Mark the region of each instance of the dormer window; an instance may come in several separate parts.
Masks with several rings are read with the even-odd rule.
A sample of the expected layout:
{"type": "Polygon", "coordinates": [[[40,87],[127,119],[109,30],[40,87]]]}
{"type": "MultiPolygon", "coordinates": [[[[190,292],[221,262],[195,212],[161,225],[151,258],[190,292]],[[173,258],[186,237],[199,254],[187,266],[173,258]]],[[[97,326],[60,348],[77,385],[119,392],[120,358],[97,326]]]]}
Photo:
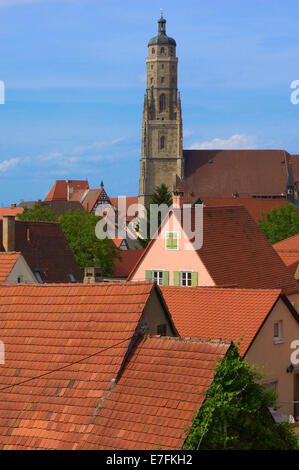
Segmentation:
{"type": "Polygon", "coordinates": [[[43,284],[45,282],[44,279],[43,275],[40,269],[34,269],[33,271],[36,278],[38,282],[38,283],[43,284]]]}

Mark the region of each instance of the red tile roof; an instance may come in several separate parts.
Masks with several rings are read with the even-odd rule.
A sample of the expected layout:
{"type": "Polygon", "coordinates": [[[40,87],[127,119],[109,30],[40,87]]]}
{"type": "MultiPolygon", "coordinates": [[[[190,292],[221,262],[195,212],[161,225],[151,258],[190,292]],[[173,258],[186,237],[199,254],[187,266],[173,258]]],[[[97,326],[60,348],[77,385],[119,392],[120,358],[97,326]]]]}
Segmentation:
{"type": "Polygon", "coordinates": [[[115,259],[115,264],[114,277],[127,278],[127,277],[132,269],[133,268],[140,257],[143,251],[142,249],[138,250],[139,249],[133,250],[129,249],[127,250],[121,250],[120,254],[121,258],[119,261],[119,259],[115,259]]]}
{"type": "MultiPolygon", "coordinates": [[[[131,205],[139,203],[138,202],[138,196],[131,196],[133,197],[128,196],[127,198],[126,196],[126,210],[128,210],[128,209],[131,205]]],[[[112,197],[111,199],[110,197],[111,204],[118,209],[118,198],[116,197],[112,197]]]]}
{"type": "Polygon", "coordinates": [[[5,345],[5,364],[0,366],[0,418],[0,449],[71,449],[78,444],[89,428],[89,423],[93,415],[97,413],[102,399],[107,398],[113,387],[122,363],[153,287],[153,283],[119,284],[60,285],[17,285],[0,288],[0,323],[1,339],[5,345]],[[15,385],[37,376],[42,376],[23,384],[15,385]],[[14,387],[2,389],[15,383],[14,387]]]}
{"type": "Polygon", "coordinates": [[[79,448],[83,449],[112,450],[158,450],[181,449],[186,436],[185,431],[191,424],[192,418],[201,405],[204,399],[203,392],[207,390],[213,381],[216,365],[225,355],[230,345],[226,342],[208,342],[165,337],[145,337],[132,353],[121,377],[117,385],[109,398],[95,417],[94,424],[90,426],[90,432],[83,436],[79,448]]]}
{"type": "Polygon", "coordinates": [[[282,259],[287,266],[288,266],[295,262],[299,262],[299,234],[296,235],[281,241],[274,244],[273,243],[273,247],[282,259]]]}
{"type": "MultiPolygon", "coordinates": [[[[196,337],[204,339],[220,338],[236,342],[239,338],[243,338],[240,349],[242,355],[246,353],[257,333],[281,294],[281,289],[239,289],[207,287],[184,287],[160,286],[161,290],[177,330],[182,337],[196,337]]],[[[299,317],[296,313],[296,317],[299,324],[299,317]]]]}
{"type": "MultiPolygon", "coordinates": [[[[209,272],[216,285],[232,285],[245,288],[277,288],[288,287],[296,284],[286,267],[265,236],[243,206],[229,207],[203,207],[203,247],[196,252],[209,272]]],[[[129,281],[132,277],[133,273],[144,257],[149,251],[155,240],[153,239],[148,245],[128,277],[129,281]]],[[[194,207],[191,211],[191,230],[194,231],[195,217],[194,207]]],[[[181,219],[183,225],[183,210],[181,211],[181,219]]],[[[178,271],[182,268],[178,266],[178,271]]]]}
{"type": "Polygon", "coordinates": [[[287,267],[292,276],[295,276],[299,262],[299,234],[294,236],[273,244],[273,247],[281,258],[287,267]]]}
{"type": "MultiPolygon", "coordinates": [[[[224,197],[220,198],[204,197],[202,200],[206,206],[238,206],[240,205],[245,207],[253,219],[257,222],[257,219],[262,217],[261,214],[263,212],[270,212],[275,207],[278,211],[279,206],[287,204],[287,201],[283,199],[275,199],[243,198],[224,197]]],[[[195,202],[194,197],[193,200],[195,202]]]]}
{"type": "Polygon", "coordinates": [[[5,281],[10,273],[20,255],[20,253],[14,252],[0,252],[0,283],[5,282],[5,281]]]}
{"type": "MultiPolygon", "coordinates": [[[[69,274],[73,274],[77,282],[82,281],[82,274],[59,223],[50,222],[15,221],[15,250],[21,252],[32,271],[36,269],[40,270],[45,281],[50,283],[55,282],[70,282],[69,274]]],[[[0,251],[4,251],[2,244],[2,222],[0,219],[0,251]]]]}
{"type": "Polygon", "coordinates": [[[25,208],[17,206],[19,207],[13,207],[15,208],[9,207],[0,207],[0,218],[2,219],[3,216],[15,216],[18,214],[22,214],[25,208]]]}
{"type": "Polygon", "coordinates": [[[254,194],[256,195],[277,194],[285,193],[288,174],[288,169],[287,162],[291,160],[291,156],[284,150],[184,150],[184,169],[185,176],[184,185],[185,195],[192,194],[198,197],[231,197],[234,193],[238,192],[240,197],[249,197],[254,194]]]}
{"type": "Polygon", "coordinates": [[[54,185],[48,194],[45,199],[45,201],[56,200],[67,200],[67,185],[75,190],[83,189],[87,189],[89,188],[88,181],[86,180],[68,180],[68,184],[66,180],[56,180],[55,184],[54,185]]]}

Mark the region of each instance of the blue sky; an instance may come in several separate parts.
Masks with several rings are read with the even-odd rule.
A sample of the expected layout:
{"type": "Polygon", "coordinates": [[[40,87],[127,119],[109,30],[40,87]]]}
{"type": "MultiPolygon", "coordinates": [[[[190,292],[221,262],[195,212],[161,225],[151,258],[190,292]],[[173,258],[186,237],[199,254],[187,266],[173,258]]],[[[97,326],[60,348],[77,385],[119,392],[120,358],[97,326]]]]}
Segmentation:
{"type": "Polygon", "coordinates": [[[167,33],[176,39],[179,62],[179,87],[181,91],[184,132],[184,148],[281,148],[293,153],[299,153],[299,105],[290,104],[291,82],[299,78],[299,21],[298,0],[252,0],[244,2],[232,0],[186,0],[186,2],[171,0],[145,2],[133,0],[0,0],[0,78],[5,84],[6,100],[4,105],[0,105],[0,206],[16,202],[44,198],[56,179],[88,179],[91,187],[98,187],[102,178],[109,196],[136,195],[138,191],[142,106],[145,87],[145,60],[148,40],[155,35],[161,6],[167,21],[167,33]]]}

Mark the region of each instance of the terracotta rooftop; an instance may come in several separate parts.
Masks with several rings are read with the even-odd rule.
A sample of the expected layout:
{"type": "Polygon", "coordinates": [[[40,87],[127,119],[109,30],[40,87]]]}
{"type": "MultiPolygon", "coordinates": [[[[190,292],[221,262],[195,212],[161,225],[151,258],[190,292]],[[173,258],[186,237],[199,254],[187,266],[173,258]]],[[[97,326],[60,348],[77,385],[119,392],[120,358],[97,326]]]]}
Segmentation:
{"type": "MultiPolygon", "coordinates": [[[[21,252],[26,261],[33,272],[37,269],[40,271],[45,282],[70,282],[69,274],[73,274],[77,282],[82,281],[82,274],[73,254],[59,224],[54,222],[44,222],[22,221],[15,221],[15,251],[21,252]]],[[[4,252],[2,241],[2,220],[0,220],[0,251],[4,252]]]]}
{"type": "Polygon", "coordinates": [[[292,161],[295,169],[297,160],[292,156],[283,150],[184,150],[185,172],[185,181],[184,188],[186,196],[192,194],[197,197],[230,197],[237,191],[240,197],[250,197],[253,195],[278,195],[285,193],[288,174],[288,162],[292,161]]]}
{"type": "Polygon", "coordinates": [[[15,216],[18,214],[24,213],[22,212],[24,211],[23,207],[22,207],[16,206],[18,207],[0,207],[0,218],[2,218],[4,216],[15,216]]]}
{"type": "Polygon", "coordinates": [[[68,186],[74,190],[84,189],[88,189],[89,188],[88,181],[86,180],[68,180],[68,184],[66,180],[56,180],[55,184],[54,185],[48,194],[45,199],[45,201],[56,200],[67,200],[67,186],[68,186]]]}
{"type": "Polygon", "coordinates": [[[114,263],[115,263],[114,277],[127,278],[130,272],[140,257],[143,251],[144,250],[140,249],[133,250],[129,249],[127,250],[121,250],[120,254],[121,258],[120,260],[116,259],[115,259],[114,263]]]}
{"type": "Polygon", "coordinates": [[[5,282],[8,276],[15,264],[20,255],[20,253],[14,252],[0,252],[0,283],[5,282]]]}
{"type": "MultiPolygon", "coordinates": [[[[109,397],[134,333],[153,287],[152,283],[114,284],[101,285],[97,284],[63,285],[38,285],[34,286],[18,285],[0,288],[0,319],[1,339],[5,345],[5,364],[0,366],[0,420],[0,449],[69,449],[76,448],[81,439],[88,437],[90,419],[97,413],[102,400],[109,397]],[[37,375],[42,377],[29,380],[37,375]],[[16,386],[2,390],[12,385],[16,386]]],[[[219,346],[214,357],[219,357],[224,349],[219,346]]],[[[190,370],[186,369],[186,374],[190,374],[190,370]]]]}
{"type": "Polygon", "coordinates": [[[299,262],[299,234],[296,235],[281,241],[274,244],[273,243],[273,247],[281,258],[285,264],[288,268],[289,271],[294,277],[297,270],[299,262]]]}
{"type": "MultiPolygon", "coordinates": [[[[270,212],[275,207],[278,211],[279,206],[288,204],[284,199],[250,198],[241,198],[227,197],[217,198],[207,197],[203,197],[202,200],[206,206],[244,206],[255,221],[257,221],[257,219],[262,217],[261,214],[263,212],[270,212]]],[[[195,202],[195,198],[192,198],[192,202],[195,202]]],[[[191,198],[188,199],[190,200],[185,202],[191,202],[191,198]]]]}
{"type": "MultiPolygon", "coordinates": [[[[257,333],[281,294],[281,289],[246,289],[206,287],[193,287],[189,288],[168,286],[159,286],[162,292],[177,330],[182,337],[196,337],[204,339],[220,338],[236,342],[241,337],[243,338],[240,349],[242,355],[246,353],[257,333]]],[[[299,324],[299,317],[297,313],[293,313],[299,324]]],[[[283,295],[284,302],[288,302],[283,295]]]]}
{"type": "Polygon", "coordinates": [[[95,416],[94,424],[87,435],[83,436],[79,449],[116,450],[157,450],[181,449],[186,436],[185,429],[190,427],[192,418],[201,405],[204,399],[202,392],[207,390],[213,381],[216,365],[224,356],[230,347],[230,342],[185,340],[180,338],[158,337],[145,337],[133,351],[117,385],[99,413],[95,416]]]}
{"type": "MultiPolygon", "coordinates": [[[[196,251],[217,286],[230,285],[245,288],[279,288],[292,286],[296,283],[282,261],[265,236],[243,206],[232,206],[228,207],[203,207],[203,247],[196,251]]],[[[129,281],[144,256],[150,256],[150,249],[155,240],[153,239],[147,246],[128,277],[129,281]]],[[[191,230],[194,231],[195,217],[195,211],[192,207],[191,214],[191,230]]],[[[181,219],[183,225],[183,210],[181,210],[181,219]]]]}
{"type": "Polygon", "coordinates": [[[273,243],[273,247],[287,266],[291,265],[292,263],[297,262],[299,263],[299,234],[296,235],[288,238],[274,244],[273,243]]]}

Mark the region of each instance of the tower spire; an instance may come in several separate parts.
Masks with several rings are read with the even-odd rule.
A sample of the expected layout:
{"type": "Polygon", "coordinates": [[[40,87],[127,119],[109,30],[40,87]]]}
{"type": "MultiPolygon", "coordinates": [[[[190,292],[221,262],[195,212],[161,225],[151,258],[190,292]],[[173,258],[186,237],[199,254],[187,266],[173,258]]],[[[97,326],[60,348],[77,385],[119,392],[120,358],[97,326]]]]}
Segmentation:
{"type": "Polygon", "coordinates": [[[163,16],[163,11],[161,8],[161,16],[158,21],[158,34],[161,35],[166,35],[166,21],[164,17],[163,16]]]}

